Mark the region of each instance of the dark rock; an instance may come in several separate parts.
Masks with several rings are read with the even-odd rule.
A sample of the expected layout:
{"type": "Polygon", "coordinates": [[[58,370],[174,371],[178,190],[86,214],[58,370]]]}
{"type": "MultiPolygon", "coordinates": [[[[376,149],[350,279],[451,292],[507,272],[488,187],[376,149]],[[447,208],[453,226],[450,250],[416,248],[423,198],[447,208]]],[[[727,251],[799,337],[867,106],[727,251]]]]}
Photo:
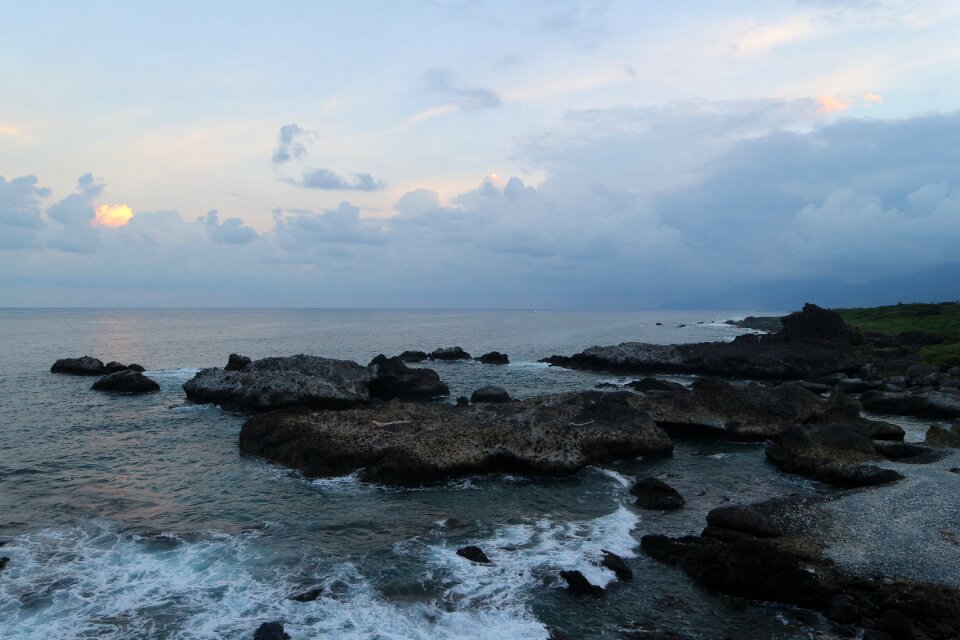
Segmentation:
{"type": "Polygon", "coordinates": [[[278,622],[271,622],[269,623],[264,623],[254,632],[253,640],[291,640],[289,635],[286,633],[282,624],[278,622]]]}
{"type": "Polygon", "coordinates": [[[630,493],[637,497],[635,504],[642,508],[656,510],[677,510],[685,504],[683,497],[671,486],[656,478],[648,477],[639,481],[630,489],[630,493]]]}
{"type": "Polygon", "coordinates": [[[950,469],[950,471],[951,473],[960,474],[960,467],[954,467],[950,469]]]}
{"type": "Polygon", "coordinates": [[[105,374],[109,374],[114,373],[121,371],[127,370],[129,368],[127,366],[119,362],[115,361],[111,361],[105,365],[103,369],[105,374]]]}
{"type": "Polygon", "coordinates": [[[10,558],[5,556],[1,556],[3,557],[0,557],[0,570],[4,570],[10,561],[10,558]]]}
{"type": "Polygon", "coordinates": [[[643,412],[627,404],[626,395],[590,391],[547,396],[508,403],[461,407],[444,404],[410,404],[395,402],[365,409],[336,412],[284,411],[267,413],[247,421],[240,433],[240,451],[257,455],[294,468],[309,477],[344,475],[361,469],[364,480],[409,484],[482,473],[523,473],[552,476],[572,474],[590,464],[647,456],[669,455],[673,448],[668,436],[643,412]]]}
{"type": "Polygon", "coordinates": [[[145,372],[146,369],[141,365],[136,363],[132,363],[126,367],[128,368],[126,369],[137,372],[141,373],[145,372]]]}
{"type": "Polygon", "coordinates": [[[960,396],[940,391],[925,390],[904,392],[899,393],[878,391],[865,393],[861,398],[861,402],[865,410],[881,413],[931,418],[960,418],[960,396]]]}
{"type": "Polygon", "coordinates": [[[781,317],[763,317],[749,316],[741,320],[728,320],[724,323],[740,328],[762,331],[773,333],[781,331],[784,327],[781,317]]]}
{"type": "Polygon", "coordinates": [[[157,383],[141,373],[127,369],[122,370],[106,375],[92,385],[92,389],[102,391],[132,393],[143,393],[159,391],[160,387],[157,383]]]}
{"type": "Polygon", "coordinates": [[[928,445],[936,447],[955,448],[960,448],[960,429],[956,423],[952,428],[948,429],[935,425],[931,426],[926,435],[924,443],[928,445]]]}
{"type": "Polygon", "coordinates": [[[326,590],[322,585],[303,592],[289,596],[288,599],[300,602],[311,602],[316,600],[326,594],[326,590]]]}
{"type": "Polygon", "coordinates": [[[479,547],[470,545],[457,550],[457,555],[475,563],[488,564],[491,562],[484,552],[479,547]]]}
{"type": "Polygon", "coordinates": [[[687,389],[681,384],[650,377],[647,377],[640,380],[635,380],[628,383],[624,386],[640,392],[659,391],[686,391],[687,389]]]}
{"type": "Polygon", "coordinates": [[[408,350],[401,353],[399,357],[402,361],[407,362],[421,362],[427,360],[428,356],[425,352],[421,351],[412,351],[408,350]]]}
{"type": "Polygon", "coordinates": [[[78,358],[67,358],[57,360],[51,368],[51,373],[62,373],[76,375],[80,375],[101,376],[105,374],[105,367],[102,361],[96,358],[89,356],[85,356],[78,358]]]}
{"type": "Polygon", "coordinates": [[[809,476],[838,486],[868,486],[902,479],[902,475],[893,470],[881,468],[867,463],[882,459],[871,439],[872,431],[869,425],[857,423],[830,423],[799,425],[787,428],[777,440],[766,448],[766,457],[783,470],[809,476]]]}
{"type": "Polygon", "coordinates": [[[486,364],[509,364],[509,359],[507,354],[504,354],[497,351],[493,351],[482,355],[474,359],[486,364]]]}
{"type": "Polygon", "coordinates": [[[717,507],[707,514],[707,522],[709,526],[740,532],[759,537],[778,537],[782,532],[766,518],[755,510],[748,507],[739,506],[717,507]]]}
{"type": "Polygon", "coordinates": [[[320,409],[342,409],[366,404],[370,398],[367,384],[371,378],[370,370],[354,362],[304,355],[286,357],[272,357],[254,361],[241,371],[227,371],[218,368],[204,369],[183,385],[188,399],[197,403],[215,403],[228,411],[262,411],[299,406],[320,409]]]}
{"type": "Polygon", "coordinates": [[[458,396],[456,400],[456,406],[461,407],[468,406],[470,403],[468,398],[464,396],[458,396]]]}
{"type": "Polygon", "coordinates": [[[500,403],[509,402],[511,399],[508,392],[501,387],[491,385],[487,385],[476,390],[472,393],[470,399],[473,404],[482,403],[500,403]]]}
{"type": "Polygon", "coordinates": [[[573,571],[561,571],[560,575],[567,584],[566,591],[572,595],[599,597],[605,597],[606,593],[602,587],[590,583],[580,571],[573,571]]]}
{"type": "Polygon", "coordinates": [[[874,446],[878,454],[888,459],[902,463],[913,464],[927,464],[944,458],[944,453],[928,447],[915,444],[906,443],[874,442],[874,446]]]}
{"type": "Polygon", "coordinates": [[[633,581],[633,571],[627,565],[623,559],[618,555],[606,550],[602,550],[603,556],[600,564],[614,573],[620,581],[633,581]]]}
{"type": "Polygon", "coordinates": [[[465,352],[462,348],[458,346],[450,347],[439,348],[430,353],[427,357],[431,360],[467,360],[472,359],[469,353],[465,352]]]}
{"type": "Polygon", "coordinates": [[[863,337],[859,330],[845,324],[841,317],[837,312],[819,307],[808,302],[800,312],[790,314],[782,318],[783,329],[776,336],[785,341],[839,342],[857,345],[862,344],[863,337]]]}
{"type": "Polygon", "coordinates": [[[225,371],[241,371],[251,364],[252,360],[248,357],[233,353],[229,355],[227,366],[223,367],[225,371]]]}
{"type": "Polygon", "coordinates": [[[398,398],[412,400],[424,400],[449,395],[449,388],[441,381],[439,376],[434,370],[426,368],[413,368],[407,367],[400,357],[387,358],[381,355],[371,362],[370,368],[373,374],[373,379],[369,381],[368,386],[371,396],[384,399],[398,398]]]}
{"type": "Polygon", "coordinates": [[[661,322],[655,322],[656,326],[663,326],[663,323],[661,322]]]}

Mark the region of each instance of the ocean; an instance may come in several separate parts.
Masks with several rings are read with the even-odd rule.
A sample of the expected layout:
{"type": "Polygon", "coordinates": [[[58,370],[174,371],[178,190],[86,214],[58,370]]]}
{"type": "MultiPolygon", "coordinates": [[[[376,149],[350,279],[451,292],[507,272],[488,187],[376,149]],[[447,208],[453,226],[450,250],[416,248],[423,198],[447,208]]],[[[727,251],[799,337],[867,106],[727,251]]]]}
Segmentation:
{"type": "Polygon", "coordinates": [[[475,356],[495,349],[511,355],[507,367],[460,361],[431,363],[456,397],[485,384],[500,384],[516,397],[595,387],[598,383],[628,380],[614,375],[549,368],[537,359],[630,340],[665,343],[731,339],[741,332],[721,320],[750,313],[655,312],[285,310],[0,310],[0,555],[11,558],[0,574],[0,639],[249,639],[263,621],[281,621],[293,639],[547,639],[552,631],[576,639],[621,638],[651,630],[670,630],[694,638],[806,638],[825,624],[813,614],[778,605],[757,605],[704,592],[678,571],[644,557],[637,548],[642,534],[699,534],[707,510],[722,504],[747,503],[778,495],[816,493],[816,483],[778,472],[765,462],[762,446],[703,440],[678,441],[672,459],[626,461],[559,479],[483,476],[412,488],[368,485],[351,476],[316,480],[238,452],[238,435],[245,418],[213,407],[187,405],[181,385],[201,367],[223,366],[232,351],[252,357],[305,353],[367,362],[376,354],[459,345],[475,356]],[[86,354],[145,366],[162,391],[142,396],[110,395],[90,390],[94,378],[50,374],[55,359],[86,354]],[[628,490],[634,480],[648,475],[667,478],[687,499],[687,507],[676,513],[643,512],[632,506],[628,490]],[[610,586],[605,599],[578,599],[560,590],[559,571],[579,568],[592,582],[610,586]],[[603,549],[622,555],[636,573],[633,582],[619,583],[597,563],[603,549]],[[493,564],[472,564],[454,552],[466,543],[481,546],[493,564]],[[324,595],[308,603],[288,596],[324,586],[324,595]]]}

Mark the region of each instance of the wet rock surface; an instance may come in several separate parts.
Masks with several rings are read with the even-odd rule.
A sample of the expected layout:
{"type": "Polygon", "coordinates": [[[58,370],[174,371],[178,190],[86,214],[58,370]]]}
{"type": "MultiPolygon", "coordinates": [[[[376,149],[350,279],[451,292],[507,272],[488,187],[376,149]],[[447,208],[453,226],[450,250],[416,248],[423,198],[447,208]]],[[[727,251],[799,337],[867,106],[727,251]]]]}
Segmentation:
{"type": "Polygon", "coordinates": [[[507,391],[500,386],[487,385],[476,390],[471,394],[470,401],[475,404],[480,403],[501,403],[511,401],[511,397],[507,391]]]}
{"type": "Polygon", "coordinates": [[[377,398],[388,399],[398,398],[416,400],[426,400],[449,395],[450,391],[447,385],[442,382],[438,374],[433,369],[407,367],[400,357],[387,358],[381,354],[370,362],[372,377],[368,384],[370,395],[377,398]]]}
{"type": "Polygon", "coordinates": [[[130,369],[125,369],[104,376],[92,385],[92,389],[101,391],[127,393],[146,393],[159,391],[160,387],[157,383],[141,373],[130,369]]]}
{"type": "Polygon", "coordinates": [[[869,392],[862,395],[861,402],[866,410],[881,413],[933,418],[960,418],[960,393],[952,393],[942,390],[913,390],[908,392],[869,392]]]}
{"type": "Polygon", "coordinates": [[[585,392],[548,396],[502,404],[484,404],[462,407],[447,405],[392,402],[378,407],[338,412],[286,411],[269,413],[250,419],[240,432],[240,450],[297,469],[309,477],[342,475],[361,470],[363,480],[401,484],[417,483],[479,473],[508,472],[550,476],[571,474],[593,463],[646,456],[669,455],[673,449],[670,439],[645,413],[629,405],[624,394],[585,392]]]}
{"type": "Polygon", "coordinates": [[[590,583],[584,575],[579,571],[560,571],[560,577],[567,583],[566,591],[572,595],[581,596],[587,596],[601,598],[605,597],[606,593],[602,587],[590,583]]]}
{"type": "Polygon", "coordinates": [[[675,510],[681,508],[686,502],[678,491],[666,483],[656,478],[644,478],[634,484],[629,493],[636,497],[635,505],[644,509],[659,510],[675,510]]]}
{"type": "Polygon", "coordinates": [[[58,359],[51,368],[51,372],[65,374],[85,376],[102,376],[121,371],[128,370],[143,372],[144,368],[138,364],[125,365],[119,362],[112,361],[105,365],[101,360],[90,356],[81,356],[83,357],[58,359]]]}
{"type": "Polygon", "coordinates": [[[471,355],[458,346],[448,347],[439,348],[431,352],[427,357],[431,360],[468,360],[472,359],[471,355]]]}
{"type": "Polygon", "coordinates": [[[368,403],[370,396],[367,384],[372,377],[368,369],[354,362],[307,355],[298,355],[289,357],[272,357],[253,361],[238,372],[217,368],[204,369],[183,385],[187,398],[195,403],[213,403],[231,411],[262,411],[299,406],[314,408],[342,409],[368,403]]]}
{"type": "Polygon", "coordinates": [[[282,624],[278,622],[272,622],[268,623],[263,623],[255,632],[253,636],[253,640],[291,640],[291,637],[286,633],[282,624]]]}
{"type": "Polygon", "coordinates": [[[227,364],[224,368],[225,371],[240,371],[245,369],[252,362],[251,358],[233,353],[229,355],[227,364]]]}
{"type": "Polygon", "coordinates": [[[457,555],[473,562],[484,564],[490,564],[490,560],[480,547],[470,545],[457,550],[457,555]]]}
{"type": "Polygon", "coordinates": [[[485,364],[498,364],[502,365],[509,364],[509,359],[508,355],[497,351],[493,351],[474,358],[478,361],[485,364]]]}

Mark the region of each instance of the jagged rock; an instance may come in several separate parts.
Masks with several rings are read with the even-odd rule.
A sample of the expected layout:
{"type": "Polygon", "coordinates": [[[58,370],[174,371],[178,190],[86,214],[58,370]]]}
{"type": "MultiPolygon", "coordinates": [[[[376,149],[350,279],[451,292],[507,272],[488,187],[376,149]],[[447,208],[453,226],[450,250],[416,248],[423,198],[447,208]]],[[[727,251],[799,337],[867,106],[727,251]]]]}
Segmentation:
{"type": "Polygon", "coordinates": [[[457,555],[475,563],[488,564],[491,562],[484,552],[478,546],[469,545],[457,550],[457,555]]]}
{"type": "Polygon", "coordinates": [[[123,369],[113,373],[106,375],[92,385],[92,389],[102,391],[132,393],[143,393],[159,391],[160,387],[157,383],[139,372],[127,369],[123,369]]]}
{"type": "Polygon", "coordinates": [[[51,373],[62,373],[76,375],[102,376],[106,373],[104,364],[101,360],[88,356],[83,356],[79,358],[67,358],[57,360],[51,368],[51,373]]]}
{"type": "Polygon", "coordinates": [[[524,473],[540,475],[564,475],[574,473],[589,464],[646,456],[669,455],[673,448],[668,436],[643,412],[629,405],[624,394],[587,391],[542,397],[508,403],[461,407],[444,404],[408,404],[396,402],[370,408],[336,412],[282,411],[256,416],[244,425],[240,434],[240,450],[298,469],[308,477],[344,475],[362,469],[360,477],[371,481],[410,484],[480,473],[524,473]]]}
{"type": "Polygon", "coordinates": [[[640,480],[630,489],[630,493],[636,497],[635,504],[642,508],[654,510],[677,510],[685,504],[685,500],[675,489],[659,479],[649,477],[640,480]]]}
{"type": "Polygon", "coordinates": [[[783,322],[781,317],[763,317],[749,316],[741,320],[728,320],[724,323],[741,328],[762,331],[773,333],[780,331],[784,328],[783,322]]]}
{"type": "Polygon", "coordinates": [[[322,586],[318,586],[302,592],[289,596],[288,599],[300,602],[311,602],[326,594],[326,589],[322,586]]]}
{"type": "Polygon", "coordinates": [[[441,381],[439,376],[434,370],[426,368],[413,368],[407,367],[400,357],[387,358],[380,354],[371,362],[370,367],[374,377],[368,384],[369,391],[371,396],[384,399],[399,398],[413,400],[424,400],[449,395],[449,387],[441,381]]]}
{"type": "Polygon", "coordinates": [[[561,571],[560,576],[568,584],[566,591],[572,595],[599,597],[605,597],[606,593],[602,587],[590,583],[580,571],[573,571],[561,571]]]}
{"type": "Polygon", "coordinates": [[[467,360],[472,359],[469,353],[465,352],[462,348],[458,346],[450,347],[439,348],[430,353],[427,357],[431,360],[467,360]]]}
{"type": "Polygon", "coordinates": [[[723,529],[735,531],[759,537],[778,537],[782,532],[764,516],[756,511],[747,507],[739,506],[717,507],[710,511],[707,516],[708,526],[723,529]]]}
{"type": "Polygon", "coordinates": [[[846,326],[835,312],[824,310],[814,305],[806,305],[803,311],[784,318],[784,329],[777,334],[740,336],[730,343],[717,342],[673,345],[659,345],[629,342],[614,346],[595,346],[571,357],[553,356],[544,360],[553,365],[581,369],[634,373],[678,373],[754,379],[811,380],[836,372],[852,374],[860,370],[865,362],[853,347],[859,343],[859,332],[846,326]]]}
{"type": "Polygon", "coordinates": [[[861,398],[861,402],[865,410],[882,413],[932,418],[960,418],[960,396],[942,391],[925,390],[904,392],[899,393],[878,391],[865,393],[861,398]]]}
{"type": "Polygon", "coordinates": [[[127,370],[128,366],[116,361],[112,361],[104,365],[104,373],[107,374],[115,373],[121,371],[127,370]]]}
{"type": "Polygon", "coordinates": [[[227,366],[223,367],[225,371],[242,371],[253,361],[248,357],[233,353],[229,355],[227,366]]]}
{"type": "Polygon", "coordinates": [[[501,387],[491,385],[487,385],[476,390],[472,393],[470,399],[473,404],[482,403],[502,403],[511,401],[509,394],[506,390],[501,387]]]}
{"type": "Polygon", "coordinates": [[[482,363],[489,364],[509,364],[509,360],[508,355],[497,351],[493,351],[474,358],[482,363]]]}
{"type": "Polygon", "coordinates": [[[872,432],[869,426],[857,423],[830,423],[799,425],[787,428],[777,441],[767,446],[766,457],[784,471],[798,473],[839,486],[867,486],[899,480],[904,477],[894,470],[878,467],[868,463],[882,460],[871,438],[872,432]]]}
{"type": "Polygon", "coordinates": [[[600,564],[614,573],[620,581],[632,581],[633,577],[633,571],[627,565],[623,559],[618,555],[606,550],[602,550],[603,556],[600,564]]]}
{"type": "Polygon", "coordinates": [[[241,371],[227,371],[217,368],[203,369],[183,386],[189,400],[198,403],[216,403],[228,411],[263,411],[300,406],[321,409],[343,409],[367,403],[370,397],[367,385],[371,378],[370,370],[354,362],[304,355],[286,357],[271,357],[254,361],[241,371]]]}
{"type": "Polygon", "coordinates": [[[290,636],[286,633],[282,624],[278,622],[271,622],[269,623],[264,623],[254,632],[253,640],[291,640],[290,636]]]}

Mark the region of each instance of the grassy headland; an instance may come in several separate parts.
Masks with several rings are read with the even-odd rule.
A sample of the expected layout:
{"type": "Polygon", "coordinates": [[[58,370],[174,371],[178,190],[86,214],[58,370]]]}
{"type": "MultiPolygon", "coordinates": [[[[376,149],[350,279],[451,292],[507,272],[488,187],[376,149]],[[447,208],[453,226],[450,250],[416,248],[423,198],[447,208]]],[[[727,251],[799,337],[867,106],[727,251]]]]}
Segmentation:
{"type": "Polygon", "coordinates": [[[931,304],[921,303],[865,308],[836,309],[846,323],[856,327],[866,333],[873,333],[900,338],[904,343],[915,344],[923,361],[942,367],[960,365],[960,302],[945,302],[931,304]]]}

